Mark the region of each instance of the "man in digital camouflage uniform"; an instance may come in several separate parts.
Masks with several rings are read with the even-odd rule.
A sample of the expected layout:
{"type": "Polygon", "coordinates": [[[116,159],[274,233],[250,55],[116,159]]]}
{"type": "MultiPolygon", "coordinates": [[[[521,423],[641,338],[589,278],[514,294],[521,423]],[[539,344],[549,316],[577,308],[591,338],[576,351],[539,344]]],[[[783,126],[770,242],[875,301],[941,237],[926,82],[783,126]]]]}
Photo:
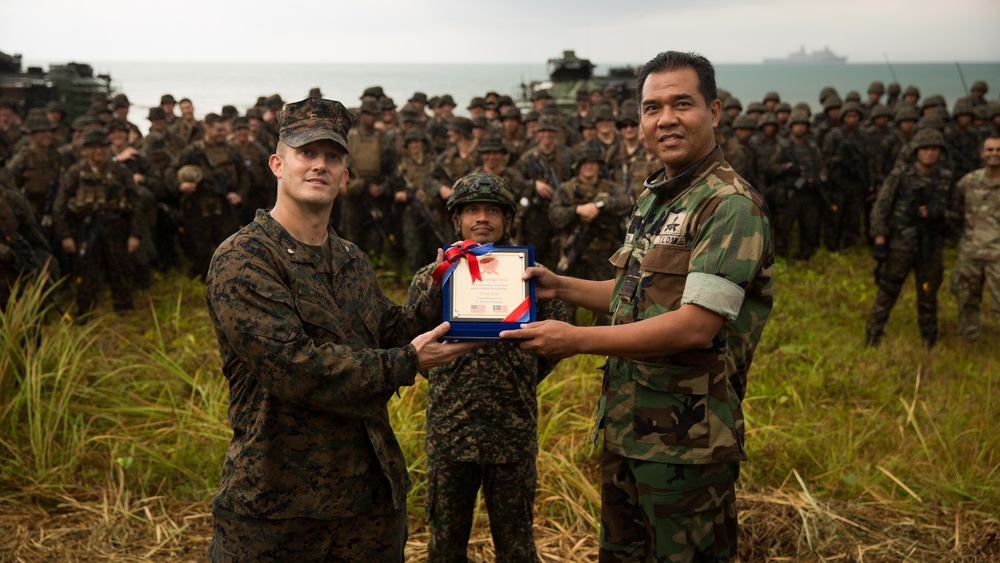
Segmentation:
{"type": "Polygon", "coordinates": [[[90,313],[96,305],[101,277],[106,278],[110,286],[113,308],[117,313],[133,309],[130,280],[131,270],[129,256],[137,251],[140,245],[141,219],[137,211],[140,207],[131,171],[122,164],[112,160],[106,135],[101,129],[91,128],[84,135],[82,142],[85,158],[69,168],[63,178],[54,206],[54,230],[61,243],[62,250],[72,257],[73,282],[77,287],[76,301],[79,315],[90,313]]]}
{"type": "Polygon", "coordinates": [[[219,246],[206,281],[206,300],[219,343],[223,368],[231,389],[229,420],[234,432],[222,473],[222,483],[214,501],[215,533],[208,551],[210,561],[403,561],[406,527],[405,501],[409,484],[404,457],[390,427],[386,402],[400,387],[413,384],[417,371],[444,364],[472,348],[470,344],[437,343],[449,327],[445,322],[434,328],[442,307],[440,293],[430,292],[407,310],[383,295],[370,262],[357,246],[337,236],[328,225],[332,204],[346,183],[347,132],[354,119],[341,103],[316,97],[287,105],[280,114],[279,144],[268,165],[278,181],[278,200],[270,213],[260,209],[253,222],[219,246]]]}
{"type": "Polygon", "coordinates": [[[664,52],[639,69],[637,84],[643,133],[666,167],[646,180],[647,191],[637,200],[623,245],[611,259],[616,268],[615,280],[586,281],[529,268],[539,299],[556,297],[579,306],[613,313],[613,326],[575,327],[553,321],[536,322],[502,333],[501,337],[522,339],[521,347],[557,358],[579,353],[608,354],[596,428],[603,428],[602,477],[601,561],[735,561],[738,523],[735,502],[735,484],[745,452],[742,402],[755,349],[771,309],[773,257],[770,222],[762,198],[724,162],[713,133],[721,114],[711,62],[694,53],[664,52]]]}
{"type": "Polygon", "coordinates": [[[523,215],[520,230],[516,234],[519,244],[532,245],[535,249],[535,260],[546,265],[558,259],[559,248],[548,220],[548,208],[561,182],[569,179],[573,175],[571,149],[557,141],[558,122],[550,117],[540,118],[535,130],[538,143],[521,155],[516,165],[529,183],[528,188],[519,201],[522,207],[518,215],[523,215]]]}
{"type": "Polygon", "coordinates": [[[980,314],[984,283],[989,285],[992,301],[992,310],[997,321],[1000,325],[1000,136],[994,135],[984,140],[980,155],[984,167],[967,174],[958,183],[954,191],[952,208],[957,212],[962,234],[958,248],[958,258],[952,270],[950,281],[958,306],[958,337],[975,340],[981,335],[980,314]]]}
{"type": "MultiPolygon", "coordinates": [[[[514,342],[493,342],[428,373],[427,422],[426,428],[427,486],[425,501],[430,527],[427,562],[465,561],[478,489],[483,489],[497,561],[537,562],[532,530],[534,497],[537,480],[537,411],[536,386],[559,362],[518,348],[514,342]]],[[[501,177],[478,171],[458,180],[447,203],[458,239],[502,245],[510,245],[510,231],[516,209],[514,195],[501,177]]],[[[421,269],[413,279],[406,301],[410,306],[433,285],[433,263],[421,269]]],[[[566,312],[560,300],[538,302],[537,318],[567,320],[566,312]]]]}
{"type": "Polygon", "coordinates": [[[899,165],[889,174],[880,190],[871,213],[871,234],[874,243],[873,255],[878,263],[876,271],[877,294],[865,327],[867,346],[877,345],[907,276],[913,270],[916,282],[918,321],[922,338],[927,348],[933,348],[937,339],[937,292],[943,277],[942,246],[948,222],[955,220],[949,209],[953,178],[950,171],[939,166],[946,145],[942,134],[933,129],[924,129],[917,133],[910,144],[914,161],[899,165]]]}
{"type": "Polygon", "coordinates": [[[24,122],[23,129],[27,132],[28,145],[17,153],[8,163],[5,171],[7,187],[18,191],[26,197],[31,205],[36,220],[46,231],[51,232],[52,220],[52,208],[59,185],[61,172],[61,159],[56,147],[52,146],[53,136],[53,127],[44,115],[33,114],[24,122]]]}

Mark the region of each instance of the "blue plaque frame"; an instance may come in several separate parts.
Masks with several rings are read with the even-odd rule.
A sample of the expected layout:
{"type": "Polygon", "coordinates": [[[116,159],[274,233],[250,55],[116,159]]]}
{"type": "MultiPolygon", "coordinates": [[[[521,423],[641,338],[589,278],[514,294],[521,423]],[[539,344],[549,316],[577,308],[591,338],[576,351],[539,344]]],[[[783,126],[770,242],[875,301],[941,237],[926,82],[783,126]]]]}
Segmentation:
{"type": "MultiPolygon", "coordinates": [[[[536,316],[535,279],[523,280],[525,297],[529,299],[529,317],[528,321],[510,322],[502,322],[508,314],[498,314],[493,318],[463,319],[454,309],[456,287],[454,274],[444,282],[442,287],[443,305],[443,320],[450,323],[450,330],[443,338],[447,340],[500,340],[499,333],[506,330],[518,329],[523,322],[535,322],[536,316]]],[[[524,268],[534,266],[533,246],[496,246],[493,250],[479,258],[480,260],[495,253],[524,253],[524,268]]],[[[519,304],[512,304],[507,309],[512,309],[519,304]]]]}

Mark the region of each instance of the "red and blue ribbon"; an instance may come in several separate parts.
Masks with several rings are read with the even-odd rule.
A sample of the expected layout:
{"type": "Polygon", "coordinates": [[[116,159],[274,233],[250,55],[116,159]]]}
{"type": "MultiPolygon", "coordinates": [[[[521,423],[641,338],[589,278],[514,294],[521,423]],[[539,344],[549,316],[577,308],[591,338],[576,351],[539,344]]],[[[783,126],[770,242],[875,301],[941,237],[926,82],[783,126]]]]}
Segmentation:
{"type": "Polygon", "coordinates": [[[493,244],[489,243],[481,245],[468,238],[458,246],[451,246],[445,252],[443,262],[436,267],[432,274],[435,283],[444,284],[448,279],[462,258],[465,258],[468,262],[472,283],[482,280],[479,264],[478,257],[493,251],[493,244]]]}
{"type": "Polygon", "coordinates": [[[523,300],[521,304],[517,307],[507,316],[500,322],[507,323],[519,323],[528,322],[530,319],[530,297],[528,297],[523,300]]]}

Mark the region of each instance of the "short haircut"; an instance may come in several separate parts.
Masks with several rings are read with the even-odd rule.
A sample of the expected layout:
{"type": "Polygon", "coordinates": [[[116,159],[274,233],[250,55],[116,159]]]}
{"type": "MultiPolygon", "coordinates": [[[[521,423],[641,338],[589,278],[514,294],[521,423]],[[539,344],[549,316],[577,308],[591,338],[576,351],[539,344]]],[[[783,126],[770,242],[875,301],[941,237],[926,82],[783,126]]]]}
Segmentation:
{"type": "Polygon", "coordinates": [[[224,122],[224,119],[219,115],[215,113],[208,113],[204,118],[204,124],[207,126],[212,126],[218,123],[224,122]]]}
{"type": "Polygon", "coordinates": [[[649,74],[653,73],[675,71],[690,68],[696,71],[699,81],[699,90],[708,106],[717,99],[717,92],[714,67],[709,60],[699,53],[691,52],[667,51],[658,54],[639,69],[636,82],[637,101],[641,108],[643,86],[649,74]]]}

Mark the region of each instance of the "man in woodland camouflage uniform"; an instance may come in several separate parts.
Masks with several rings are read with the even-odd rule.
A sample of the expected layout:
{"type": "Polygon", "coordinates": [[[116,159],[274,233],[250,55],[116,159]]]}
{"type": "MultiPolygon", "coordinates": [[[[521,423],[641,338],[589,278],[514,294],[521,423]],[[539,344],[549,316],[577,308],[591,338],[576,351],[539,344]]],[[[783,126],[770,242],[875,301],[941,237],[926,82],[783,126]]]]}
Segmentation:
{"type": "Polygon", "coordinates": [[[516,165],[530,185],[519,201],[522,228],[516,234],[518,243],[534,246],[536,262],[548,264],[553,260],[558,260],[559,249],[554,237],[554,233],[548,220],[548,208],[561,182],[572,177],[572,156],[570,148],[557,142],[556,138],[559,127],[556,121],[548,117],[539,120],[535,131],[539,142],[523,154],[516,165]]]}
{"type": "Polygon", "coordinates": [[[207,552],[211,561],[371,561],[402,562],[407,530],[405,505],[409,483],[404,457],[390,426],[386,402],[400,387],[412,385],[418,370],[441,366],[471,349],[472,345],[436,342],[448,329],[446,322],[434,327],[442,306],[440,291],[432,291],[407,310],[383,295],[370,262],[357,246],[337,236],[328,223],[332,204],[346,184],[347,132],[354,118],[341,103],[314,97],[286,106],[279,115],[279,144],[268,165],[278,180],[278,199],[271,213],[259,209],[255,221],[219,246],[206,281],[206,300],[219,343],[223,369],[231,390],[229,420],[234,432],[213,506],[214,536],[207,552]]]}
{"type": "Polygon", "coordinates": [[[787,257],[791,255],[792,232],[797,222],[799,246],[794,258],[807,261],[818,248],[820,240],[820,212],[823,207],[821,191],[826,174],[820,150],[814,140],[808,135],[810,117],[802,111],[794,111],[789,118],[789,136],[778,140],[778,146],[767,166],[774,181],[770,189],[769,207],[773,221],[773,236],[775,255],[787,257]]]}
{"type": "Polygon", "coordinates": [[[865,201],[870,189],[869,167],[866,137],[860,127],[862,116],[860,106],[850,101],[843,106],[839,116],[841,123],[829,131],[820,146],[830,175],[827,185],[827,196],[830,208],[825,211],[823,219],[823,237],[826,248],[835,252],[843,248],[855,245],[862,233],[865,211],[865,201]]]}
{"type": "Polygon", "coordinates": [[[1000,324],[1000,136],[994,135],[984,140],[980,154],[984,167],[968,174],[959,181],[954,191],[952,208],[957,212],[962,234],[958,249],[958,257],[951,274],[951,289],[956,298],[958,309],[958,333],[961,338],[976,339],[980,336],[980,312],[984,283],[989,285],[992,298],[992,312],[1000,324]]]}
{"type": "Polygon", "coordinates": [[[722,113],[711,63],[694,53],[664,52],[639,69],[637,84],[643,133],[666,167],[647,181],[647,190],[637,202],[621,249],[610,259],[617,269],[615,280],[585,281],[537,269],[527,270],[536,280],[536,295],[541,299],[556,297],[575,305],[613,314],[613,326],[575,327],[553,321],[530,323],[517,330],[504,331],[500,337],[522,339],[521,347],[555,358],[580,353],[609,354],[596,425],[604,430],[600,561],[735,561],[738,524],[734,490],[741,460],[746,459],[741,405],[754,352],[771,309],[773,260],[769,220],[762,198],[725,163],[712,133],[722,113]]]}
{"type": "MultiPolygon", "coordinates": [[[[497,561],[537,562],[532,530],[534,497],[537,480],[537,413],[536,386],[559,362],[518,348],[515,342],[494,342],[428,373],[427,421],[426,430],[427,478],[426,505],[430,527],[427,559],[428,563],[465,561],[478,489],[483,489],[497,561]]],[[[458,239],[502,245],[510,244],[510,230],[516,210],[513,194],[501,177],[479,171],[458,180],[447,203],[458,239]]],[[[433,285],[433,262],[420,270],[413,280],[407,298],[408,307],[433,285]]],[[[537,318],[566,320],[567,316],[560,300],[538,302],[537,318]]],[[[498,138],[490,143],[501,144],[498,138]]]]}
{"type": "Polygon", "coordinates": [[[907,276],[913,270],[916,282],[918,321],[922,338],[927,348],[933,348],[937,339],[937,292],[943,277],[942,246],[947,223],[954,218],[949,209],[953,178],[951,172],[939,166],[946,143],[941,133],[931,128],[917,132],[910,144],[914,159],[912,163],[901,164],[890,173],[880,190],[872,211],[870,233],[874,240],[873,255],[878,263],[876,271],[877,294],[866,324],[866,343],[870,346],[877,345],[907,276]]]}

